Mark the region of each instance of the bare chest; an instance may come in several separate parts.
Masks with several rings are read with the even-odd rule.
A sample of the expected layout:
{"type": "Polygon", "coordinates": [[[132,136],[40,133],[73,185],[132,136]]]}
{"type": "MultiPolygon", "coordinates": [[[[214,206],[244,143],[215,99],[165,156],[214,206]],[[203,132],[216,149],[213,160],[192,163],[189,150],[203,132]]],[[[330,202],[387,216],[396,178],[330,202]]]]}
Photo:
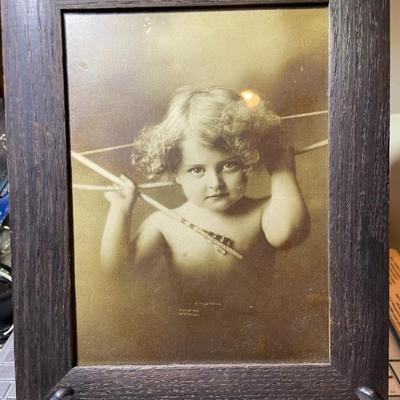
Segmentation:
{"type": "Polygon", "coordinates": [[[229,253],[223,251],[211,241],[207,239],[194,230],[175,221],[170,221],[161,228],[168,247],[170,260],[175,270],[185,274],[195,273],[198,276],[228,273],[247,262],[254,257],[254,252],[260,247],[260,243],[266,242],[266,241],[261,229],[260,216],[254,212],[253,215],[244,217],[228,218],[222,221],[209,219],[191,221],[206,234],[211,236],[218,241],[222,241],[227,244],[244,258],[240,259],[229,253]]]}
{"type": "Polygon", "coordinates": [[[176,221],[170,221],[160,229],[165,237],[168,253],[167,257],[172,280],[177,285],[176,289],[179,293],[180,301],[185,301],[189,304],[197,302],[208,302],[226,305],[236,301],[240,305],[253,303],[264,276],[268,275],[269,267],[273,265],[274,261],[275,250],[268,244],[261,228],[260,214],[255,213],[239,218],[220,220],[191,220],[199,228],[216,235],[228,238],[232,241],[232,247],[244,257],[240,259],[228,253],[223,254],[214,245],[192,230],[176,221]]]}

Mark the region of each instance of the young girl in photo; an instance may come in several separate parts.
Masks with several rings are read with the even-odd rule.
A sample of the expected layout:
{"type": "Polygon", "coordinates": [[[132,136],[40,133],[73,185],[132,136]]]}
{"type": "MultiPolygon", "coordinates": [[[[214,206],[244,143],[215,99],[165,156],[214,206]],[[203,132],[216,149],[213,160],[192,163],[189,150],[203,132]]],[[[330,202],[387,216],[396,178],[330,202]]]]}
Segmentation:
{"type": "MultiPolygon", "coordinates": [[[[178,90],[170,103],[166,116],[160,124],[143,129],[134,142],[132,161],[134,168],[145,172],[150,179],[173,180],[180,185],[187,200],[172,211],[179,219],[174,219],[160,211],[155,211],[136,230],[135,237],[130,237],[133,210],[140,197],[137,185],[125,176],[120,176],[123,183],[114,191],[107,192],[106,197],[110,204],[101,245],[101,264],[105,271],[134,279],[161,264],[170,283],[168,311],[184,324],[179,326],[182,353],[177,359],[196,357],[201,360],[226,359],[239,356],[243,359],[258,359],[266,356],[270,323],[266,323],[263,311],[265,289],[273,266],[277,249],[292,246],[300,242],[307,236],[309,224],[308,213],[295,175],[294,160],[291,149],[282,147],[279,135],[280,120],[257,95],[247,92],[240,95],[230,90],[219,87],[196,89],[184,87],[178,90]],[[270,196],[255,199],[245,196],[249,174],[265,166],[270,176],[270,196]],[[235,251],[225,251],[198,234],[197,229],[235,251]]],[[[154,281],[154,290],[162,283],[154,281]]]]}

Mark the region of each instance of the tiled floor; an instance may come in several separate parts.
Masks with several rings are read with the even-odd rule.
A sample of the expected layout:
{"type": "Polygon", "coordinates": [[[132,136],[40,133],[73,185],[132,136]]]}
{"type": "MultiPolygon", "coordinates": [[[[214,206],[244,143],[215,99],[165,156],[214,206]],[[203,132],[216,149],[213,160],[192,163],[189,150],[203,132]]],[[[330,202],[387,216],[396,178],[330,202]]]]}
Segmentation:
{"type": "Polygon", "coordinates": [[[14,351],[13,336],[12,334],[0,351],[0,400],[7,400],[16,399],[15,377],[14,362],[14,351]]]}

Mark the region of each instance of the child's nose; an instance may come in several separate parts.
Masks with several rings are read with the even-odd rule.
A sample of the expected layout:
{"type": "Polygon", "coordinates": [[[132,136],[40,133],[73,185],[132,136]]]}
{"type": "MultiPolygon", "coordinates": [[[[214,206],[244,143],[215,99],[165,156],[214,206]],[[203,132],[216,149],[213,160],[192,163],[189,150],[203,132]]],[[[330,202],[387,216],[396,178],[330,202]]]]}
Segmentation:
{"type": "Polygon", "coordinates": [[[210,189],[218,189],[222,187],[223,186],[223,182],[221,178],[217,172],[215,171],[210,171],[208,175],[208,181],[207,181],[209,190],[210,189]]]}

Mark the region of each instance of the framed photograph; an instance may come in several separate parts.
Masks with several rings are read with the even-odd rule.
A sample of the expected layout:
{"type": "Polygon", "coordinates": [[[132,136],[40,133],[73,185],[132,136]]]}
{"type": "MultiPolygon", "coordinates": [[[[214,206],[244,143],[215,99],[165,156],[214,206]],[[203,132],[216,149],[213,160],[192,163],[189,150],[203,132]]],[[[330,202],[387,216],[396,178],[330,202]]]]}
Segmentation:
{"type": "Polygon", "coordinates": [[[225,10],[64,14],[69,134],[72,156],[72,188],[75,286],[78,365],[177,362],[325,362],[329,361],[327,236],[328,212],[327,161],[328,7],[225,10]],[[277,32],[287,29],[304,33],[297,41],[277,32]],[[251,48],[248,35],[242,25],[252,25],[251,48]],[[107,49],[97,44],[108,40],[114,44],[107,49]],[[87,238],[92,240],[91,252],[87,248],[87,238]],[[198,42],[198,50],[192,51],[193,41],[198,42]],[[112,62],[104,63],[105,51],[112,62]],[[292,153],[283,147],[287,144],[293,147],[292,153]],[[118,183],[122,173],[126,182],[118,183]],[[310,51],[315,56],[307,62],[310,51]]]}
{"type": "Polygon", "coordinates": [[[32,399],[52,398],[175,399],[327,399],[384,398],[387,394],[387,302],[388,64],[388,1],[369,0],[361,3],[330,1],[180,1],[26,0],[20,2],[2,1],[6,115],[10,172],[17,396],[32,399]]]}

